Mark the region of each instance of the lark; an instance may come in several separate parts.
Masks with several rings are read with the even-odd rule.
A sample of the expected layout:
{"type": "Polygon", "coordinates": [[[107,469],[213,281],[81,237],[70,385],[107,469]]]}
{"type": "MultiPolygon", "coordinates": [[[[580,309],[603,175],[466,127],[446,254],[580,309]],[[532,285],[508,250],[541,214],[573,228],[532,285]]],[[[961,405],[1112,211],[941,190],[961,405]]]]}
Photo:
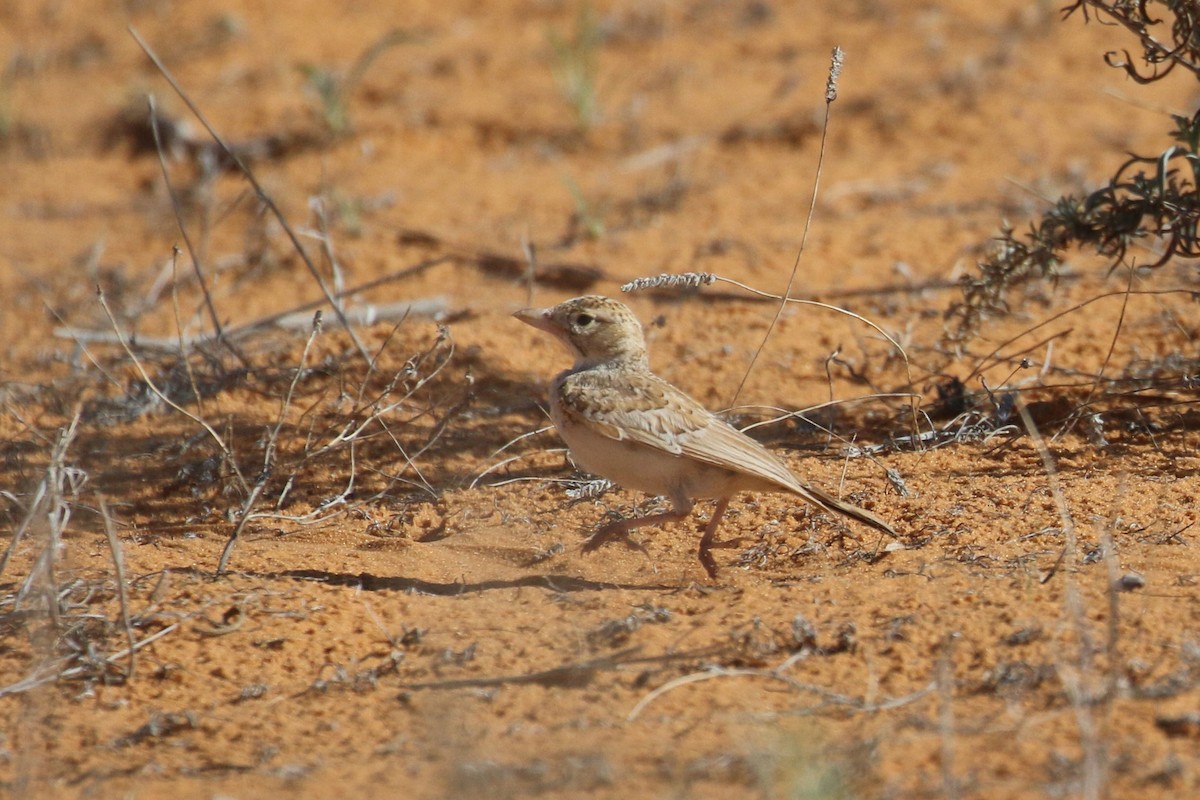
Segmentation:
{"type": "Polygon", "coordinates": [[[583,550],[590,551],[615,540],[637,548],[627,534],[638,528],[687,519],[699,497],[718,500],[699,544],[699,559],[711,579],[718,575],[712,548],[732,545],[715,542],[716,531],[732,497],[742,491],[789,492],[826,511],[835,512],[894,536],[894,530],[875,514],[844,501],[798,479],[779,458],[650,370],[642,326],[627,305],[596,295],[571,299],[546,309],[521,309],[514,317],[559,339],[576,359],[574,365],[554,378],[549,397],[551,418],[578,467],[625,487],[670,499],[673,510],[605,524],[586,540],[583,550]]]}

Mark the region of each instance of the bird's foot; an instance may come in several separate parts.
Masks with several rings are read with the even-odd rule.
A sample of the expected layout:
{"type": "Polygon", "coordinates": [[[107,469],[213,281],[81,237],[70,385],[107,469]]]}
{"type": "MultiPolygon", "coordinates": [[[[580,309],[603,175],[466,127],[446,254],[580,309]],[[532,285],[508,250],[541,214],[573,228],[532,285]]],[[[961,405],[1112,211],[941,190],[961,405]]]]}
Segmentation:
{"type": "Polygon", "coordinates": [[[639,551],[644,554],[650,555],[644,545],[632,538],[622,525],[617,524],[603,527],[587,538],[582,547],[582,552],[589,553],[594,551],[606,544],[618,542],[630,549],[639,551]]]}
{"type": "Polygon", "coordinates": [[[745,542],[747,537],[736,537],[731,539],[723,541],[714,541],[703,544],[699,552],[699,559],[709,577],[713,579],[717,578],[718,570],[717,565],[710,552],[713,549],[731,549],[741,547],[745,542]]]}
{"type": "Polygon", "coordinates": [[[722,541],[714,541],[708,544],[708,549],[732,549],[740,547],[746,542],[747,537],[736,537],[734,538],[722,541]]]}

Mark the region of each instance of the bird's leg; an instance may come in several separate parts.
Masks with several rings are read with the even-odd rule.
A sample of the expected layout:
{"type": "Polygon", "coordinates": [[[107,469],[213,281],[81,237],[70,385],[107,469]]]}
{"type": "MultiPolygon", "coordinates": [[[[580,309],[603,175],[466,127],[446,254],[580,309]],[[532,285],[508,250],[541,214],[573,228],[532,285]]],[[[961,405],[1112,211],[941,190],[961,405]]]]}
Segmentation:
{"type": "Polygon", "coordinates": [[[645,547],[628,536],[628,532],[641,527],[679,521],[687,517],[692,512],[693,502],[688,497],[672,497],[673,510],[643,517],[616,521],[600,528],[585,541],[582,548],[584,552],[590,552],[611,541],[619,541],[627,547],[647,553],[645,547]]]}
{"type": "Polygon", "coordinates": [[[717,565],[711,554],[710,550],[715,547],[733,546],[733,543],[714,543],[713,539],[720,522],[728,506],[730,497],[721,497],[714,509],[710,520],[701,539],[698,554],[701,562],[710,578],[717,578],[717,565]]]}

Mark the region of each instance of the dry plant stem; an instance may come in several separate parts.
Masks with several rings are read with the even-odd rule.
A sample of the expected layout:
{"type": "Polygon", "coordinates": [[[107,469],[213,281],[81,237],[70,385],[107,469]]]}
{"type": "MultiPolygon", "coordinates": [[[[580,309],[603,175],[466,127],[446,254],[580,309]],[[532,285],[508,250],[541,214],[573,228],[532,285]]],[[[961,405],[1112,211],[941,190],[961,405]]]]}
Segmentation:
{"type": "Polygon", "coordinates": [[[113,559],[121,619],[128,645],[129,659],[125,677],[128,682],[134,678],[136,663],[136,642],[129,614],[127,585],[122,550],[105,498],[100,496],[99,505],[106,535],[113,559]]]}
{"type": "Polygon", "coordinates": [[[1058,478],[1057,469],[1052,456],[1032,417],[1024,404],[1019,401],[1014,405],[1043,463],[1047,476],[1049,486],[1063,527],[1067,556],[1073,559],[1076,549],[1076,529],[1058,478]]]}
{"type": "Polygon", "coordinates": [[[264,450],[263,466],[258,480],[253,490],[243,506],[240,520],[223,549],[217,566],[216,575],[221,577],[225,572],[235,544],[250,518],[254,506],[271,477],[279,434],[287,416],[297,384],[305,369],[309,353],[314,342],[321,332],[322,311],[317,311],[314,315],[311,332],[302,351],[301,358],[287,392],[282,402],[276,424],[270,434],[264,450]]]}
{"type": "Polygon", "coordinates": [[[642,697],[626,717],[626,722],[634,722],[650,704],[663,695],[675,689],[692,684],[718,678],[741,677],[765,678],[782,682],[796,690],[815,694],[828,703],[845,706],[857,711],[872,712],[894,709],[920,700],[936,689],[936,682],[931,682],[924,687],[910,694],[877,702],[832,692],[822,687],[798,681],[783,673],[794,661],[790,658],[775,669],[728,668],[715,665],[707,669],[678,677],[653,690],[642,697]]]}
{"type": "Polygon", "coordinates": [[[1104,374],[1111,360],[1123,327],[1133,283],[1136,275],[1136,268],[1129,267],[1129,279],[1126,289],[1122,294],[1122,303],[1117,322],[1114,328],[1112,339],[1104,360],[1096,375],[1096,382],[1089,394],[1085,404],[1095,395],[1098,385],[1104,374]]]}
{"type": "Polygon", "coordinates": [[[997,354],[1016,341],[1045,326],[1079,311],[1096,302],[1114,297],[1122,297],[1125,303],[1130,296],[1153,296],[1179,294],[1194,295],[1195,291],[1190,289],[1132,290],[1127,288],[1126,290],[1109,292],[1089,298],[1068,309],[1061,311],[1013,336],[1003,342],[980,360],[972,371],[963,379],[962,383],[969,383],[972,379],[990,366],[992,362],[1006,360],[1007,357],[997,358],[997,354]]]}
{"type": "Polygon", "coordinates": [[[370,365],[359,387],[355,401],[356,407],[362,407],[370,377],[378,368],[379,360],[395,337],[400,328],[408,319],[407,311],[391,329],[372,357],[370,365]]]}
{"type": "Polygon", "coordinates": [[[457,402],[447,410],[436,424],[427,441],[412,455],[412,459],[419,458],[440,439],[451,422],[466,410],[474,398],[474,377],[468,372],[466,376],[467,387],[457,402]]]}
{"type": "MultiPolygon", "coordinates": [[[[356,398],[356,407],[363,407],[363,402],[367,389],[370,377],[377,368],[380,357],[394,337],[407,318],[407,313],[393,327],[372,358],[371,363],[360,384],[356,398]]],[[[391,439],[406,462],[432,492],[431,488],[398,439],[387,426],[383,419],[379,418],[379,423],[391,439]]],[[[357,447],[357,439],[352,439],[350,443],[350,456],[351,468],[346,487],[339,497],[347,497],[351,492],[356,479],[357,447]]],[[[277,511],[282,502],[283,496],[281,493],[277,506],[277,511]]],[[[292,476],[288,476],[290,484],[292,476]]]]}
{"type": "MultiPolygon", "coordinates": [[[[310,200],[310,205],[317,219],[319,233],[318,240],[323,254],[329,265],[333,282],[334,297],[339,297],[344,289],[344,274],[334,251],[332,234],[324,201],[321,197],[316,197],[310,200]]],[[[372,359],[372,368],[375,363],[372,359]]]]}
{"type": "Polygon", "coordinates": [[[525,257],[528,267],[526,275],[527,286],[526,307],[530,307],[534,306],[534,294],[537,270],[537,261],[535,245],[530,240],[528,235],[523,235],[521,241],[522,251],[525,257]]]}
{"type": "MultiPolygon", "coordinates": [[[[756,410],[773,412],[776,416],[753,423],[739,429],[744,433],[757,428],[779,423],[789,419],[798,419],[827,433],[833,432],[820,425],[806,415],[827,408],[857,404],[872,400],[893,399],[908,399],[919,398],[920,395],[909,392],[882,392],[857,397],[827,401],[800,409],[792,410],[766,405],[745,405],[727,410],[731,412],[756,410]]],[[[844,444],[853,444],[849,440],[843,439],[844,444]]]]}
{"type": "MultiPolygon", "coordinates": [[[[435,369],[412,385],[406,395],[400,399],[385,406],[381,406],[382,401],[389,396],[394,388],[399,375],[370,403],[370,413],[362,422],[350,422],[332,439],[313,453],[306,455],[305,463],[344,444],[353,444],[372,423],[382,423],[383,417],[403,405],[405,401],[437,376],[451,360],[454,351],[452,346],[450,352],[437,364],[435,369]]],[[[438,342],[419,357],[420,362],[429,356],[443,339],[439,338],[438,342]]],[[[351,412],[354,416],[365,410],[366,406],[361,404],[351,412]]],[[[411,423],[425,414],[422,412],[404,422],[411,423]]],[[[409,456],[404,456],[410,465],[418,455],[409,456]]]]}
{"type": "MultiPolygon", "coordinates": [[[[843,57],[843,51],[838,47],[834,47],[832,61],[826,93],[826,102],[812,193],[800,243],[791,273],[782,296],[787,299],[791,293],[805,247],[814,213],[817,200],[831,114],[832,103],[836,96],[837,79],[840,75],[843,57]]],[[[752,369],[784,311],[787,300],[782,300],[760,344],[754,354],[730,402],[731,406],[736,404],[752,369]]]]}
{"type": "MultiPolygon", "coordinates": [[[[334,296],[340,300],[346,297],[356,295],[389,283],[395,282],[422,273],[431,268],[451,261],[452,257],[443,255],[416,263],[395,273],[377,278],[352,287],[334,296]]],[[[324,301],[316,300],[226,330],[228,336],[239,336],[258,331],[275,323],[285,317],[314,310],[324,305],[324,301]]]]}
{"type": "Polygon", "coordinates": [[[173,401],[157,387],[146,371],[141,362],[132,350],[124,336],[121,335],[119,326],[107,303],[102,289],[97,287],[98,300],[111,325],[119,343],[133,363],[146,384],[156,396],[174,410],[190,419],[204,429],[220,450],[234,472],[242,489],[247,492],[251,491],[249,485],[239,469],[231,451],[222,437],[202,418],[194,414],[173,401]]]}
{"type": "Polygon", "coordinates": [[[1136,269],[1132,265],[1129,269],[1129,278],[1126,290],[1123,294],[1122,303],[1118,318],[1108,350],[1091,386],[1087,396],[1079,406],[1076,413],[1072,414],[1061,428],[1053,437],[1056,440],[1070,430],[1078,419],[1096,396],[1099,390],[1100,383],[1111,360],[1121,333],[1136,273],[1136,269]]]}
{"type": "MultiPolygon", "coordinates": [[[[1038,366],[1043,372],[1050,369],[1049,355],[1055,342],[1073,333],[1074,328],[1067,328],[1047,336],[1021,349],[1002,356],[996,356],[994,352],[987,357],[995,366],[1004,363],[1015,366],[1009,377],[1017,371],[1024,368],[1027,358],[1030,366],[1038,366]],[[1047,357],[1043,363],[1028,358],[1028,354],[1046,347],[1047,357]]],[[[977,375],[981,372],[977,369],[972,372],[971,378],[977,375]]],[[[1032,332],[1032,328],[1021,334],[1032,332]]],[[[938,373],[933,373],[928,377],[933,377],[938,373]]],[[[1001,384],[1007,383],[1007,378],[1001,384]]]]}
{"type": "MultiPolygon", "coordinates": [[[[492,464],[482,471],[473,479],[468,488],[474,489],[485,476],[515,461],[520,460],[536,453],[523,453],[492,464]]],[[[488,458],[494,458],[515,444],[528,438],[553,430],[553,426],[546,426],[536,430],[524,433],[506,443],[492,453],[488,458]]]]}
{"type": "MultiPolygon", "coordinates": [[[[88,671],[94,669],[94,665],[78,666],[64,670],[60,669],[70,658],[59,658],[48,665],[44,665],[35,673],[11,685],[0,687],[0,698],[37,688],[42,685],[60,680],[64,680],[87,674],[88,671]]],[[[178,629],[181,623],[174,623],[136,642],[134,646],[113,654],[104,659],[105,663],[112,664],[129,657],[131,650],[140,650],[157,640],[178,629]]]]}
{"type": "Polygon", "coordinates": [[[1122,475],[1119,487],[1114,497],[1113,510],[1107,523],[1101,530],[1100,537],[1107,577],[1108,621],[1106,644],[1107,676],[1104,696],[1110,700],[1116,697],[1120,682],[1118,667],[1120,656],[1120,631],[1119,566],[1113,534],[1118,517],[1117,502],[1124,494],[1126,476],[1122,475]]]}
{"type": "MultiPolygon", "coordinates": [[[[171,263],[172,277],[172,305],[179,342],[179,353],[188,377],[189,385],[201,417],[205,416],[204,399],[197,384],[191,362],[184,345],[183,328],[178,299],[178,282],[176,278],[177,261],[179,250],[177,246],[173,248],[171,263]]],[[[231,347],[229,348],[240,358],[240,354],[231,347]]]]}
{"type": "Polygon", "coordinates": [[[94,341],[98,338],[96,332],[84,331],[67,327],[66,322],[58,312],[43,300],[43,307],[54,317],[61,327],[55,329],[55,336],[63,334],[74,341],[88,360],[108,382],[118,389],[125,390],[123,384],[110,374],[100,362],[91,354],[86,345],[88,341],[94,341]]]}
{"type": "MultiPolygon", "coordinates": [[[[891,344],[901,356],[905,363],[906,379],[912,386],[911,364],[905,348],[892,336],[871,320],[847,309],[817,301],[792,298],[763,291],[736,280],[711,273],[684,273],[679,275],[665,274],[650,278],[640,278],[625,284],[621,288],[623,293],[662,286],[687,286],[692,287],[706,285],[717,282],[728,283],[756,296],[788,303],[818,307],[848,316],[870,327],[891,344]]],[[[914,414],[916,409],[915,401],[921,396],[913,394],[908,396],[914,398],[914,414]]]]}
{"type": "Polygon", "coordinates": [[[297,235],[270,195],[260,185],[253,173],[217,132],[204,115],[182,88],[168,69],[133,26],[128,26],[128,30],[139,46],[203,126],[229,159],[239,170],[251,185],[260,201],[271,211],[287,235],[293,247],[324,295],[326,300],[337,316],[364,360],[369,364],[370,356],[357,334],[346,319],[340,304],[328,287],[300,242],[297,235]]]}
{"type": "MultiPolygon", "coordinates": [[[[150,115],[151,129],[164,182],[170,198],[177,226],[188,250],[197,281],[200,287],[215,335],[218,341],[224,341],[222,327],[210,294],[199,258],[183,219],[182,209],[176,192],[172,184],[160,136],[159,124],[156,103],[152,94],[147,99],[150,115]]],[[[237,351],[231,352],[245,363],[237,351]]],[[[174,275],[174,256],[171,270],[174,275]]]]}
{"type": "MultiPolygon", "coordinates": [[[[312,461],[343,446],[350,447],[351,468],[346,487],[337,495],[327,500],[311,513],[300,516],[271,513],[246,513],[233,538],[235,541],[245,523],[253,519],[267,519],[286,520],[300,524],[319,524],[356,508],[360,508],[385,495],[394,484],[401,481],[400,476],[388,476],[390,483],[374,495],[330,513],[325,513],[333,506],[342,504],[353,490],[357,473],[356,444],[371,424],[377,423],[391,439],[406,462],[418,476],[424,489],[436,498],[437,493],[386,423],[384,417],[404,404],[414,394],[440,373],[450,361],[451,354],[442,359],[431,373],[420,378],[403,397],[396,401],[383,405],[384,400],[390,397],[401,376],[417,369],[444,339],[440,339],[428,351],[410,360],[409,368],[397,374],[384,390],[367,402],[361,401],[366,389],[365,381],[360,387],[358,405],[349,413],[353,419],[317,450],[305,454],[286,481],[277,505],[289,489],[292,478],[312,461]],[[359,414],[369,412],[363,420],[356,419],[359,414]]],[[[429,412],[421,412],[402,423],[410,423],[429,412]]],[[[383,345],[392,339],[390,335],[383,345]]]]}
{"type": "Polygon", "coordinates": [[[939,700],[940,760],[943,796],[949,800],[956,800],[960,796],[959,783],[954,770],[956,756],[953,701],[954,697],[954,668],[952,656],[954,644],[957,634],[951,633],[944,638],[942,647],[936,663],[936,682],[939,700]]]}
{"type": "Polygon", "coordinates": [[[47,535],[46,543],[18,592],[16,607],[20,607],[20,599],[36,589],[37,578],[43,577],[41,588],[44,595],[48,614],[56,628],[61,624],[57,580],[55,566],[65,531],[71,515],[71,508],[66,499],[66,485],[69,480],[65,458],[67,450],[76,433],[82,409],[78,405],[73,413],[71,425],[59,436],[60,445],[56,447],[46,473],[47,481],[46,513],[47,535]]]}
{"type": "MultiPolygon", "coordinates": [[[[80,416],[80,409],[76,408],[69,426],[59,432],[59,436],[51,451],[50,460],[45,474],[34,492],[34,498],[25,516],[14,532],[3,557],[0,561],[0,576],[3,575],[19,543],[37,518],[46,513],[52,527],[60,522],[65,525],[61,509],[55,509],[53,504],[62,502],[62,483],[65,478],[63,474],[66,454],[76,434],[80,416]]],[[[52,540],[47,545],[48,549],[57,543],[52,540]]],[[[52,606],[57,614],[57,601],[52,606]]],[[[50,533],[53,540],[54,531],[50,533]]]]}
{"type": "MultiPolygon", "coordinates": [[[[273,325],[288,325],[288,318],[326,306],[324,299],[310,302],[249,322],[226,328],[224,332],[226,339],[232,341],[261,331],[273,325]]],[[[398,281],[419,273],[439,264],[448,262],[451,257],[444,256],[424,261],[392,274],[352,287],[337,295],[338,299],[352,296],[387,283],[398,281]]],[[[54,330],[55,337],[74,339],[81,346],[88,342],[120,343],[112,333],[72,328],[52,309],[47,307],[61,325],[54,330]]],[[[213,341],[213,337],[205,336],[182,339],[178,336],[174,339],[139,336],[138,345],[143,348],[177,352],[181,345],[190,348],[213,341]]],[[[436,297],[414,300],[405,304],[404,315],[435,316],[445,310],[444,303],[436,297]]],[[[103,368],[85,351],[85,355],[104,373],[103,368]]],[[[389,314],[374,314],[374,319],[385,319],[389,314]]],[[[116,387],[122,385],[110,378],[116,387]]],[[[389,309],[395,304],[388,304],[389,309]]]]}
{"type": "Polygon", "coordinates": [[[251,517],[250,513],[266,485],[266,476],[264,475],[255,485],[243,506],[239,521],[223,549],[214,576],[219,577],[225,574],[234,546],[251,517]]]}
{"type": "Polygon", "coordinates": [[[1081,796],[1086,800],[1100,800],[1104,795],[1107,773],[1103,744],[1098,734],[1096,721],[1091,709],[1092,698],[1082,680],[1090,660],[1085,612],[1075,577],[1077,545],[1077,532],[1061,487],[1054,459],[1028,410],[1022,402],[1016,402],[1016,408],[1029,435],[1042,461],[1064,532],[1064,549],[1059,561],[1067,564],[1064,595],[1064,609],[1069,623],[1074,627],[1080,661],[1070,667],[1059,666],[1056,670],[1075,715],[1083,752],[1081,796]]]}

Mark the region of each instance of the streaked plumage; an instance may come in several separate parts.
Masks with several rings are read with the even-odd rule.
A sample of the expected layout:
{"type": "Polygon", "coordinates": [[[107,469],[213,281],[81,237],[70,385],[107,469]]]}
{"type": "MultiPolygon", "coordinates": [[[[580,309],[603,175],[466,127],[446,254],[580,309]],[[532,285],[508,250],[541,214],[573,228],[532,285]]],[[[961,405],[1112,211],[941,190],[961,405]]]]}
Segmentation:
{"type": "Polygon", "coordinates": [[[603,296],[584,296],[544,309],[522,309],[513,316],[562,340],[575,357],[575,365],[554,378],[550,395],[551,417],[579,467],[629,488],[670,498],[674,509],[669,512],[612,523],[595,532],[585,545],[585,551],[615,539],[628,541],[627,532],[639,527],[683,519],[691,512],[694,498],[715,497],[719,500],[700,543],[699,558],[709,575],[715,577],[716,565],[710,553],[716,529],[731,497],[741,491],[788,491],[827,511],[839,513],[894,536],[891,526],[875,515],[797,479],[784,463],[757,442],[708,411],[695,400],[650,371],[641,324],[625,305],[603,296]]]}

